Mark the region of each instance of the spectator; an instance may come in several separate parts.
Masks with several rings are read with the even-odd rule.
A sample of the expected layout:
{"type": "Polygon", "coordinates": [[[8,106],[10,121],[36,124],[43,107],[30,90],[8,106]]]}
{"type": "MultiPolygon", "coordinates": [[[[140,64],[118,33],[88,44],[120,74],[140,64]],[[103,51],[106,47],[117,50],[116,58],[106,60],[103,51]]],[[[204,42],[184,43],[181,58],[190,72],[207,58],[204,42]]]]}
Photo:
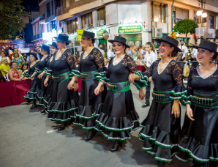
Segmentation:
{"type": "Polygon", "coordinates": [[[3,75],[1,71],[0,72],[0,82],[7,82],[3,75]]]}
{"type": "Polygon", "coordinates": [[[17,64],[17,68],[20,69],[22,68],[22,64],[25,64],[25,60],[24,62],[23,57],[20,57],[18,53],[19,52],[14,52],[13,55],[12,62],[16,62],[17,64]]]}
{"type": "Polygon", "coordinates": [[[43,56],[41,53],[41,47],[39,45],[36,49],[36,53],[38,56],[38,60],[41,60],[43,56]]]}
{"type": "Polygon", "coordinates": [[[101,52],[104,57],[105,55],[105,53],[103,49],[103,45],[101,44],[99,44],[98,47],[101,52]]]}
{"type": "Polygon", "coordinates": [[[8,59],[5,57],[1,59],[0,68],[0,70],[5,79],[8,80],[8,73],[10,69],[10,67],[8,63],[8,59]]]}
{"type": "Polygon", "coordinates": [[[7,56],[5,51],[3,49],[1,52],[0,50],[1,56],[0,57],[0,61],[1,63],[1,59],[5,57],[5,59],[6,57],[9,63],[10,61],[10,60],[8,56],[7,56]]]}
{"type": "Polygon", "coordinates": [[[21,70],[23,72],[30,70],[29,69],[29,64],[23,64],[21,70]]]}
{"type": "Polygon", "coordinates": [[[182,40],[181,39],[179,46],[179,47],[182,51],[183,55],[182,57],[182,61],[184,61],[186,56],[188,53],[188,48],[184,45],[184,41],[182,40]]]}
{"type": "Polygon", "coordinates": [[[56,42],[52,42],[52,44],[50,46],[50,52],[51,56],[53,56],[56,50],[57,51],[58,50],[56,42]]]}
{"type": "Polygon", "coordinates": [[[9,77],[10,81],[21,81],[22,79],[21,74],[22,76],[22,71],[19,71],[17,68],[17,63],[16,62],[12,62],[11,65],[11,69],[9,71],[9,77]]]}
{"type": "Polygon", "coordinates": [[[109,60],[113,57],[115,57],[115,55],[113,51],[112,50],[112,44],[111,46],[110,44],[109,49],[107,53],[107,57],[109,60]]]}
{"type": "Polygon", "coordinates": [[[132,58],[135,60],[137,60],[137,46],[135,45],[133,46],[131,52],[132,50],[132,58]]]}

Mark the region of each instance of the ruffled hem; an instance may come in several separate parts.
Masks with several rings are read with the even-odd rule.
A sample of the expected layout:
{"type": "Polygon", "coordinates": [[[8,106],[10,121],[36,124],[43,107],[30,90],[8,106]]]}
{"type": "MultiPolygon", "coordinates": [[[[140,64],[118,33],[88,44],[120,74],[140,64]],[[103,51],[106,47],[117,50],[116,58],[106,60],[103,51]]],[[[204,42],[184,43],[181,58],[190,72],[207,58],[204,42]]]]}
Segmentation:
{"type": "Polygon", "coordinates": [[[136,117],[137,113],[135,112],[131,112],[130,114],[125,117],[115,118],[117,117],[111,117],[105,114],[106,113],[101,113],[99,117],[97,118],[96,123],[96,128],[100,130],[103,128],[104,129],[106,129],[110,131],[125,131],[134,129],[140,127],[140,125],[138,119],[140,119],[136,117]],[[135,123],[138,122],[139,126],[137,127],[135,127],[135,123]]]}
{"type": "Polygon", "coordinates": [[[82,129],[89,130],[94,129],[95,122],[95,118],[91,119],[79,119],[79,117],[76,117],[75,122],[74,120],[74,125],[77,125],[82,127],[82,129]]]}
{"type": "Polygon", "coordinates": [[[152,128],[152,126],[148,125],[144,126],[144,127],[139,134],[140,137],[147,139],[154,142],[154,144],[155,144],[161,147],[166,148],[172,149],[172,148],[177,146],[179,144],[175,144],[171,143],[171,138],[169,133],[164,131],[160,131],[159,133],[158,127],[152,128]],[[152,135],[148,135],[151,131],[152,133],[152,135]]]}
{"type": "Polygon", "coordinates": [[[74,69],[74,70],[71,71],[71,74],[74,76],[78,76],[76,77],[80,78],[80,71],[74,69]]]}
{"type": "Polygon", "coordinates": [[[181,151],[189,153],[189,156],[195,160],[201,163],[206,163],[210,161],[213,161],[218,162],[218,144],[211,144],[208,146],[202,145],[201,146],[199,142],[198,144],[194,138],[192,138],[184,137],[181,141],[180,143],[182,142],[187,144],[184,144],[184,146],[180,146],[182,145],[180,144],[178,144],[178,146],[181,151]],[[202,153],[206,154],[208,154],[204,157],[198,155],[202,155],[202,153]]]}
{"type": "Polygon", "coordinates": [[[67,102],[51,102],[50,106],[48,108],[48,112],[53,112],[58,113],[56,112],[61,113],[65,113],[73,111],[78,109],[75,104],[77,103],[73,102],[70,104],[67,102]]]}
{"type": "Polygon", "coordinates": [[[164,158],[160,157],[157,157],[155,152],[153,152],[150,150],[146,150],[142,149],[145,151],[150,155],[153,156],[155,156],[155,160],[164,162],[171,163],[172,161],[172,157],[173,157],[175,153],[171,155],[171,159],[164,158]]]}
{"type": "Polygon", "coordinates": [[[134,82],[133,84],[135,85],[138,90],[142,89],[142,88],[147,86],[148,82],[148,77],[147,76],[143,76],[141,72],[142,71],[138,71],[134,74],[137,74],[139,76],[139,80],[134,82]]]}
{"type": "Polygon", "coordinates": [[[80,118],[81,119],[91,119],[96,117],[101,113],[103,105],[103,103],[99,103],[101,104],[96,104],[93,110],[92,107],[93,106],[86,106],[80,105],[78,108],[78,114],[77,112],[76,117],[80,118]]]}

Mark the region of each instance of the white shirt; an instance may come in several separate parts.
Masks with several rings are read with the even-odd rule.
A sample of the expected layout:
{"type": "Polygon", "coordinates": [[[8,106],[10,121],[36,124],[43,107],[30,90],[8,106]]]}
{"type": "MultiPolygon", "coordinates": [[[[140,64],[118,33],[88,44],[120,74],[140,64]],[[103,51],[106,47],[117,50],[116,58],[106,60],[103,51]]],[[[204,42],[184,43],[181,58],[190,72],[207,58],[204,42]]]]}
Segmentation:
{"type": "Polygon", "coordinates": [[[188,54],[188,48],[184,45],[180,45],[179,48],[184,50],[183,53],[182,59],[184,59],[186,55],[187,52],[188,54]]]}
{"type": "MultiPolygon", "coordinates": [[[[6,56],[6,57],[9,63],[10,60],[9,57],[6,56]]],[[[1,62],[2,56],[0,56],[0,64],[1,62]]]]}
{"type": "Polygon", "coordinates": [[[99,48],[99,49],[102,54],[104,58],[105,54],[104,50],[103,50],[99,48]]]}
{"type": "Polygon", "coordinates": [[[197,61],[197,56],[198,50],[195,48],[193,48],[192,52],[194,56],[196,59],[197,61]]]}
{"type": "Polygon", "coordinates": [[[147,51],[144,59],[145,62],[146,60],[146,66],[149,67],[151,66],[153,62],[157,60],[157,55],[152,51],[151,50],[150,55],[147,51]]]}
{"type": "Polygon", "coordinates": [[[114,52],[109,49],[107,53],[107,58],[110,59],[113,57],[115,57],[115,56],[114,52]]]}
{"type": "Polygon", "coordinates": [[[145,55],[146,53],[146,51],[145,51],[142,49],[141,48],[140,55],[145,55]]]}

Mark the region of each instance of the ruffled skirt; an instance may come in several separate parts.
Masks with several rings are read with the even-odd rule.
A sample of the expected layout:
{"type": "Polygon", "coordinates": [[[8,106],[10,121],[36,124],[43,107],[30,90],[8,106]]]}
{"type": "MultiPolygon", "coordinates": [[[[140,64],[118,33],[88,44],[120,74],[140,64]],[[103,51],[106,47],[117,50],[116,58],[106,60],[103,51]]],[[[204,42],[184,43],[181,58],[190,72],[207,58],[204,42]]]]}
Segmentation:
{"type": "Polygon", "coordinates": [[[48,82],[47,91],[44,98],[45,108],[45,112],[48,113],[47,110],[49,105],[50,105],[52,98],[52,91],[53,83],[54,83],[51,77],[48,82]]]}
{"type": "Polygon", "coordinates": [[[177,158],[185,162],[190,160],[192,157],[193,161],[194,167],[218,167],[218,135],[217,131],[218,127],[218,110],[217,108],[213,109],[207,109],[200,107],[199,107],[192,105],[191,107],[193,110],[194,117],[195,121],[192,121],[186,116],[183,127],[182,132],[183,136],[178,146],[180,150],[176,155],[177,158]]]}
{"type": "Polygon", "coordinates": [[[36,79],[37,84],[36,93],[37,91],[36,98],[37,102],[38,100],[38,105],[46,107],[46,103],[45,103],[44,99],[47,89],[48,88],[44,86],[44,81],[46,77],[46,75],[45,75],[41,78],[43,79],[36,79]]]}
{"type": "Polygon", "coordinates": [[[132,130],[137,128],[140,127],[138,119],[140,118],[135,110],[132,94],[131,90],[128,91],[124,92],[118,92],[116,93],[108,91],[103,107],[102,112],[98,117],[96,120],[96,124],[95,129],[96,130],[102,133],[102,135],[106,137],[109,140],[117,140],[121,141],[130,140],[131,138],[131,134],[132,130]]]}
{"type": "Polygon", "coordinates": [[[81,86],[80,103],[79,101],[78,113],[70,117],[75,118],[75,120],[74,124],[82,126],[83,129],[88,129],[86,130],[94,129],[95,123],[96,125],[95,121],[98,115],[101,113],[103,104],[106,94],[107,90],[106,87],[105,87],[103,92],[99,93],[99,94],[97,97],[94,93],[94,89],[98,86],[99,81],[95,80],[82,80],[81,86]]]}
{"type": "Polygon", "coordinates": [[[24,99],[28,100],[29,101],[35,100],[36,98],[37,92],[36,91],[37,83],[36,79],[32,80],[31,79],[30,89],[24,97],[24,99]]]}
{"type": "Polygon", "coordinates": [[[78,104],[79,98],[78,91],[70,90],[67,89],[67,86],[70,81],[70,80],[71,79],[60,82],[53,82],[51,93],[51,101],[49,106],[48,107],[48,119],[50,119],[54,121],[67,122],[65,121],[71,120],[72,116],[74,116],[76,113],[78,108],[78,104]]]}
{"type": "Polygon", "coordinates": [[[143,147],[142,149],[148,153],[155,156],[155,159],[159,161],[170,162],[172,161],[172,157],[178,150],[177,145],[180,139],[181,128],[180,125],[180,118],[175,118],[174,114],[172,114],[171,115],[173,102],[171,103],[160,103],[156,102],[153,100],[147,117],[141,124],[143,127],[139,134],[141,142],[142,140],[143,142],[143,147]]]}

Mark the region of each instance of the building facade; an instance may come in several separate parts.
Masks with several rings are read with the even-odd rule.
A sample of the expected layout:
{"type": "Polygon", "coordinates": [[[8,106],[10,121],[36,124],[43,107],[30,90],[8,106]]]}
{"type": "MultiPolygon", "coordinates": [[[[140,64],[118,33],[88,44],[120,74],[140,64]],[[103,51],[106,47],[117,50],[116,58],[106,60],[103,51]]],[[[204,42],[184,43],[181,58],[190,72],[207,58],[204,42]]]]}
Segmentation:
{"type": "MultiPolygon", "coordinates": [[[[111,40],[114,36],[119,35],[125,37],[131,45],[136,44],[134,45],[144,44],[149,41],[152,41],[156,38],[160,38],[165,34],[169,34],[176,22],[182,19],[188,18],[196,20],[198,23],[199,27],[204,27],[204,36],[205,38],[209,37],[208,32],[212,29],[218,29],[218,0],[207,0],[204,9],[207,13],[207,17],[203,18],[196,15],[196,14],[199,9],[199,4],[198,0],[175,0],[173,5],[173,0],[169,1],[161,0],[137,0],[133,1],[115,0],[41,0],[40,5],[42,5],[44,9],[45,20],[45,24],[55,25],[46,32],[51,32],[55,30],[57,34],[61,32],[67,33],[70,35],[70,39],[76,41],[77,35],[77,29],[83,29],[94,32],[96,35],[97,40],[95,45],[102,43],[107,49],[108,45],[107,40],[103,38],[103,33],[108,33],[111,40]]],[[[189,42],[194,43],[195,41],[195,35],[188,34],[189,42]]],[[[185,34],[179,34],[178,39],[185,39],[185,34]]],[[[43,11],[40,6],[41,11],[43,11]]]]}

